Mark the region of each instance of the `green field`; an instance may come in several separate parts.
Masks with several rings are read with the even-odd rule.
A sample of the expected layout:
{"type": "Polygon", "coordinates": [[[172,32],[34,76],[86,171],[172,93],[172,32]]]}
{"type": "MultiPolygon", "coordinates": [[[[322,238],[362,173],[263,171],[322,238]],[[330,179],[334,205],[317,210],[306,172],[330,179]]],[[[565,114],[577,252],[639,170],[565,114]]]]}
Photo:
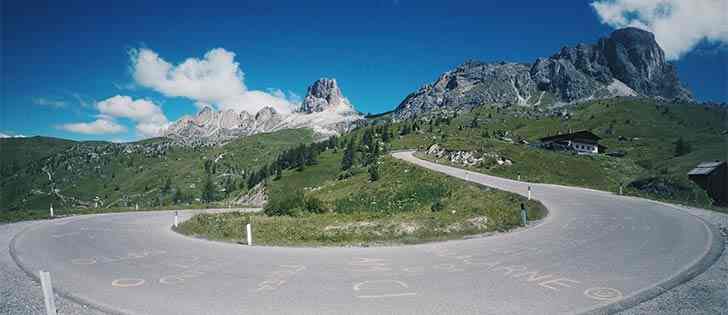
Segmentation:
{"type": "MultiPolygon", "coordinates": [[[[728,115],[725,108],[705,107],[693,104],[662,103],[651,99],[629,98],[593,101],[559,110],[568,112],[568,116],[556,115],[557,111],[520,107],[500,108],[485,106],[458,115],[448,124],[444,122],[430,128],[428,122],[422,122],[419,131],[398,137],[392,143],[392,148],[426,148],[435,143],[449,150],[477,151],[497,154],[513,161],[513,166],[494,165],[493,161],[474,166],[473,170],[504,177],[515,178],[520,174],[523,180],[586,187],[616,192],[622,184],[627,194],[725,211],[728,209],[714,207],[705,192],[687,178],[687,172],[701,161],[728,160],[728,115]],[[535,144],[542,137],[570,130],[590,130],[604,139],[600,142],[608,147],[608,152],[621,151],[625,153],[624,157],[574,155],[566,152],[555,152],[531,147],[525,144],[518,144],[518,139],[535,144]],[[692,149],[684,155],[676,155],[676,142],[681,138],[692,149]],[[516,143],[511,143],[503,138],[511,138],[516,143]],[[473,120],[478,121],[473,128],[473,120]]],[[[401,129],[401,123],[395,125],[401,129]]]]}
{"type": "Polygon", "coordinates": [[[518,209],[521,202],[526,203],[532,220],[542,218],[546,213],[545,209],[538,203],[513,194],[484,187],[452,178],[388,157],[380,158],[381,176],[376,182],[369,181],[367,172],[360,169],[353,172],[353,176],[338,180],[341,153],[328,152],[321,155],[320,163],[300,171],[286,171],[281,179],[270,183],[271,198],[286,198],[301,189],[303,199],[321,200],[322,213],[313,213],[306,210],[303,204],[289,215],[273,215],[233,213],[208,215],[204,214],[198,215],[180,225],[178,231],[189,235],[232,242],[244,240],[244,225],[252,222],[256,244],[283,246],[360,246],[406,244],[460,238],[464,236],[511,229],[519,225],[518,209]]]}
{"type": "Polygon", "coordinates": [[[11,162],[18,166],[0,179],[0,219],[12,218],[37,217],[34,213],[46,213],[50,204],[54,205],[58,213],[84,213],[90,211],[107,211],[111,209],[132,209],[137,204],[142,208],[201,207],[225,204],[225,199],[231,199],[246,192],[245,179],[250,171],[274,159],[281,152],[301,143],[309,143],[313,140],[311,130],[297,129],[244,137],[222,146],[188,148],[171,145],[163,139],[150,139],[130,144],[118,144],[102,142],[78,142],[48,138],[0,139],[1,152],[13,152],[7,156],[3,153],[3,161],[26,161],[22,165],[18,162],[11,162]],[[214,183],[213,204],[202,205],[200,198],[202,186],[208,177],[214,183]],[[52,182],[48,178],[48,173],[52,174],[52,182]],[[55,188],[56,194],[50,193],[55,188]]]}

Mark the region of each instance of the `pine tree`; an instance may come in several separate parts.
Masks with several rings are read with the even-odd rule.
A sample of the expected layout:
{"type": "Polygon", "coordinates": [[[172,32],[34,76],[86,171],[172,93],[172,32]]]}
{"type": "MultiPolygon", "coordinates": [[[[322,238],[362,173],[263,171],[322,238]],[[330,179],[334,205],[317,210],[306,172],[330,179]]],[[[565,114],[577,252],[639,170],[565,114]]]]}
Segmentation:
{"type": "Polygon", "coordinates": [[[374,139],[370,147],[368,147],[368,151],[366,153],[366,157],[364,161],[365,166],[375,162],[376,161],[378,157],[380,152],[379,153],[380,144],[378,140],[374,139]]]}
{"type": "Polygon", "coordinates": [[[229,178],[226,180],[225,187],[225,192],[226,196],[227,196],[235,190],[236,185],[235,181],[229,178]]]}
{"type": "Polygon", "coordinates": [[[275,175],[274,180],[278,180],[282,178],[282,169],[279,167],[278,166],[275,170],[275,175]]]}
{"type": "Polygon", "coordinates": [[[362,146],[370,147],[372,142],[372,138],[371,129],[367,128],[364,132],[362,139],[362,146]]]}
{"type": "Polygon", "coordinates": [[[347,144],[341,164],[342,168],[344,171],[348,170],[353,166],[355,158],[355,151],[354,147],[355,147],[354,139],[352,137],[347,144]]]}
{"type": "Polygon", "coordinates": [[[390,142],[391,138],[391,136],[389,132],[389,125],[387,124],[383,126],[382,131],[382,141],[386,143],[390,142]]]}
{"type": "Polygon", "coordinates": [[[172,183],[171,184],[171,179],[168,177],[167,177],[164,182],[162,188],[161,186],[161,191],[162,193],[166,193],[170,192],[172,183]]]}
{"type": "Polygon", "coordinates": [[[214,183],[211,177],[207,176],[202,188],[201,199],[204,203],[208,203],[214,200],[215,188],[214,183]]]}
{"type": "Polygon", "coordinates": [[[369,181],[373,182],[378,180],[380,177],[377,163],[375,161],[369,166],[368,171],[369,177],[369,181]]]}
{"type": "Polygon", "coordinates": [[[252,189],[259,181],[257,172],[251,171],[247,179],[247,185],[248,189],[252,189]]]}
{"type": "Polygon", "coordinates": [[[178,185],[174,190],[172,198],[174,204],[178,204],[182,202],[184,199],[183,193],[182,192],[178,185]]]}
{"type": "Polygon", "coordinates": [[[691,147],[681,136],[675,143],[675,155],[676,157],[685,155],[691,152],[691,147]]]}
{"type": "Polygon", "coordinates": [[[409,124],[405,123],[400,131],[400,135],[406,135],[410,133],[411,132],[411,128],[409,124]]]}
{"type": "Polygon", "coordinates": [[[304,170],[307,163],[305,152],[301,152],[299,155],[299,160],[297,163],[298,166],[297,166],[296,170],[299,171],[299,172],[304,170]]]}

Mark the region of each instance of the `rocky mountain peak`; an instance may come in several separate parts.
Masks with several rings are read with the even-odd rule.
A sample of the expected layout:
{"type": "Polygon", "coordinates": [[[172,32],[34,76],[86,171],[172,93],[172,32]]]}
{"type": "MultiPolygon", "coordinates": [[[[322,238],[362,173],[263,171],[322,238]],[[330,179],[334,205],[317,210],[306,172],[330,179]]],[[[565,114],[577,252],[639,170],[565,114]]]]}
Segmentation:
{"type": "Polygon", "coordinates": [[[207,106],[203,106],[203,108],[199,111],[197,115],[200,116],[207,115],[211,114],[214,110],[209,106],[205,105],[207,106]]]}
{"type": "Polygon", "coordinates": [[[570,47],[564,47],[557,53],[547,58],[539,58],[531,65],[501,62],[497,63],[485,63],[469,61],[442,75],[433,83],[425,85],[417,91],[407,96],[395,111],[398,118],[407,118],[419,113],[444,108],[451,110],[467,109],[485,104],[509,104],[527,106],[555,104],[619,96],[643,96],[692,101],[692,94],[681,85],[673,65],[665,61],[664,53],[650,32],[631,27],[617,30],[594,44],[580,44],[570,47]]]}
{"type": "Polygon", "coordinates": [[[278,114],[276,110],[272,107],[268,106],[265,106],[256,113],[255,118],[257,120],[268,120],[272,117],[278,114]]]}
{"type": "Polygon", "coordinates": [[[301,106],[300,112],[309,113],[331,111],[352,110],[353,108],[349,102],[342,94],[335,79],[321,78],[313,83],[307,90],[307,94],[304,99],[301,106]]]}
{"type": "Polygon", "coordinates": [[[316,136],[323,138],[350,130],[360,125],[364,120],[343,95],[334,79],[319,79],[309,89],[301,111],[292,113],[280,113],[271,106],[264,107],[253,115],[245,111],[237,112],[231,109],[220,111],[216,111],[210,107],[205,107],[194,117],[185,116],[172,124],[165,132],[165,136],[180,144],[193,146],[217,144],[224,143],[235,138],[265,132],[271,132],[283,129],[296,128],[308,128],[313,129],[316,136]]]}
{"type": "Polygon", "coordinates": [[[214,119],[215,111],[209,106],[204,106],[197,114],[195,118],[194,118],[197,123],[203,124],[208,122],[213,119],[214,119]]]}

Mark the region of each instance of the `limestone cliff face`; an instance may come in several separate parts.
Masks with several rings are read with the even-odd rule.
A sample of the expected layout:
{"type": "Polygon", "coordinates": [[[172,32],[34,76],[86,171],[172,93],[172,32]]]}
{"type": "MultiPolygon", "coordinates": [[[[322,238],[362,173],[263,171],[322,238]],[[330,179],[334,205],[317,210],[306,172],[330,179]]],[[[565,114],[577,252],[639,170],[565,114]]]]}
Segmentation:
{"type": "Polygon", "coordinates": [[[360,125],[364,122],[363,118],[342,94],[334,79],[319,79],[309,88],[300,110],[290,114],[278,113],[273,107],[265,107],[256,113],[238,112],[233,110],[217,111],[209,107],[205,107],[194,117],[186,116],[175,122],[165,131],[164,135],[178,143],[186,145],[206,145],[223,143],[235,138],[261,133],[293,128],[309,128],[314,130],[316,136],[322,138],[348,131],[360,125]]]}
{"type": "Polygon", "coordinates": [[[328,111],[340,112],[347,111],[353,111],[353,107],[349,101],[342,94],[335,79],[322,78],[316,81],[308,89],[307,94],[302,103],[300,112],[309,113],[328,111]]]}
{"type": "Polygon", "coordinates": [[[674,66],[665,61],[664,54],[651,33],[635,28],[625,28],[613,32],[609,37],[600,39],[596,44],[580,44],[573,47],[565,47],[549,58],[538,58],[533,64],[468,62],[440,76],[434,83],[425,85],[417,91],[407,96],[395,111],[398,118],[406,118],[437,109],[467,109],[484,104],[509,104],[529,106],[553,103],[565,103],[583,100],[621,96],[645,96],[692,101],[692,94],[680,84],[674,66]]]}

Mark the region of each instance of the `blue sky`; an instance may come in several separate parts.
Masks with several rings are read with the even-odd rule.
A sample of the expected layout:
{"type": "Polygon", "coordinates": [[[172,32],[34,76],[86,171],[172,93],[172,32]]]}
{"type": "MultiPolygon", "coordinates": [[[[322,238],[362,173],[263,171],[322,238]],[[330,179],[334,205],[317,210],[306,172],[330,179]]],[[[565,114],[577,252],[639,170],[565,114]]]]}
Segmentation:
{"type": "MultiPolygon", "coordinates": [[[[125,1],[110,5],[99,2],[64,1],[42,2],[9,0],[2,3],[2,95],[0,102],[0,133],[8,135],[42,135],[73,139],[134,140],[148,136],[140,126],[145,123],[163,123],[197,111],[201,99],[218,99],[183,91],[167,82],[140,84],[135,56],[147,51],[157,56],[154,66],[167,63],[174,67],[190,58],[205,59],[205,54],[216,48],[223,48],[225,57],[233,53],[246,91],[259,91],[274,95],[280,90],[285,101],[294,102],[305,94],[307,86],[320,77],[335,77],[345,95],[361,112],[380,112],[393,109],[409,93],[466,60],[532,62],[535,58],[549,56],[562,47],[582,42],[591,43],[608,34],[623,21],[602,11],[600,15],[588,1],[361,1],[354,3],[327,1],[233,1],[229,2],[125,1]],[[64,126],[97,121],[110,122],[115,126],[64,126]],[[95,127],[103,127],[104,133],[93,132],[95,127]],[[108,105],[105,112],[97,102],[108,105]],[[107,109],[117,104],[126,108],[107,109]]],[[[726,63],[725,34],[711,35],[709,25],[694,25],[698,43],[686,43],[684,38],[663,38],[681,55],[675,61],[681,78],[701,100],[728,101],[726,93],[726,63]]],[[[602,0],[613,9],[632,10],[630,4],[641,0],[602,0]]],[[[681,24],[678,18],[674,21],[653,21],[657,31],[667,35],[671,24],[681,24]]],[[[652,26],[648,17],[640,21],[652,26]]],[[[637,10],[622,16],[640,14],[637,10]]]]}

